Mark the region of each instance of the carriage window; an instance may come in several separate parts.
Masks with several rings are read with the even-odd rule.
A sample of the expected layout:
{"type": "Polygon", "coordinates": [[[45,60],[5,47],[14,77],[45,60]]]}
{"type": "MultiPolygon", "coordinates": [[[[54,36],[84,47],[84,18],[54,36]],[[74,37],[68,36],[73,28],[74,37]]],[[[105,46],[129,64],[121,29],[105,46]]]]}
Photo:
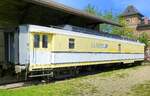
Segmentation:
{"type": "Polygon", "coordinates": [[[43,35],[42,38],[42,47],[44,48],[48,48],[48,36],[47,35],[43,35]]]}
{"type": "Polygon", "coordinates": [[[69,39],[69,49],[74,49],[75,47],[75,40],[73,39],[69,39]]]}
{"type": "Polygon", "coordinates": [[[39,48],[40,44],[40,35],[36,34],[34,36],[34,48],[39,48]]]}

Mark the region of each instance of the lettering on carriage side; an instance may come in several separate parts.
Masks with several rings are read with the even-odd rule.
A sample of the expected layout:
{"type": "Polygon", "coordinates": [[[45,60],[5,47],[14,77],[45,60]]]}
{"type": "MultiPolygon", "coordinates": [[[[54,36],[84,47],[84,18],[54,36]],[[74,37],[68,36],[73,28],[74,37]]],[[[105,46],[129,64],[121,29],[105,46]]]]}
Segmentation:
{"type": "Polygon", "coordinates": [[[93,43],[92,46],[92,48],[97,48],[104,49],[108,48],[108,44],[98,43],[93,43]]]}

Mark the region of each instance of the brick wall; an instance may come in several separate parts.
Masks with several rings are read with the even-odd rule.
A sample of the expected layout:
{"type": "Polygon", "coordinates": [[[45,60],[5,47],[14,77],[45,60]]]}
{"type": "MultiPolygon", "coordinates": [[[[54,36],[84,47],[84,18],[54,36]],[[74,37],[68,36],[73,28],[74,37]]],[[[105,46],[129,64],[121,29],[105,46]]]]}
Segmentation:
{"type": "Polygon", "coordinates": [[[139,35],[143,33],[146,33],[149,37],[150,39],[150,29],[146,29],[148,30],[137,30],[137,32],[139,35]]]}
{"type": "Polygon", "coordinates": [[[136,16],[131,16],[133,17],[129,16],[124,18],[126,19],[128,25],[130,25],[128,26],[137,25],[141,23],[141,20],[136,16]]]}

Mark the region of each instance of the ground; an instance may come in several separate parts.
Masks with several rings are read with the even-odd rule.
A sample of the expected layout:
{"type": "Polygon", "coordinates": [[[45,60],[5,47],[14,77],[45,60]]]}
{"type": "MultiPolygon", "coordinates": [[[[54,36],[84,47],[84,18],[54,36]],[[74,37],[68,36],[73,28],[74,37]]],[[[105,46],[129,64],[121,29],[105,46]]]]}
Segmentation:
{"type": "Polygon", "coordinates": [[[130,67],[130,68],[115,70],[106,72],[102,72],[97,74],[80,77],[67,80],[57,81],[53,83],[49,84],[45,84],[37,85],[26,87],[14,89],[0,90],[0,96],[150,96],[150,65],[141,65],[143,66],[130,67]]]}

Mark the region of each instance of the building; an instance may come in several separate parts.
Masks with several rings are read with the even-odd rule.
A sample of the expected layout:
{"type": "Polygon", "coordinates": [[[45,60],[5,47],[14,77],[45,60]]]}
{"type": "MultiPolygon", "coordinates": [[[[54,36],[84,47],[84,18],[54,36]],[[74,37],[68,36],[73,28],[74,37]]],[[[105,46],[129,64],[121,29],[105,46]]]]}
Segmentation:
{"type": "MultiPolygon", "coordinates": [[[[136,9],[133,5],[129,5],[121,15],[121,17],[123,17],[126,21],[129,27],[133,29],[134,30],[134,34],[137,36],[139,36],[143,33],[149,34],[148,35],[150,40],[150,19],[147,17],[146,17],[136,9]]],[[[146,50],[146,55],[145,55],[147,59],[149,59],[150,61],[150,48],[149,46],[146,50]]]]}

